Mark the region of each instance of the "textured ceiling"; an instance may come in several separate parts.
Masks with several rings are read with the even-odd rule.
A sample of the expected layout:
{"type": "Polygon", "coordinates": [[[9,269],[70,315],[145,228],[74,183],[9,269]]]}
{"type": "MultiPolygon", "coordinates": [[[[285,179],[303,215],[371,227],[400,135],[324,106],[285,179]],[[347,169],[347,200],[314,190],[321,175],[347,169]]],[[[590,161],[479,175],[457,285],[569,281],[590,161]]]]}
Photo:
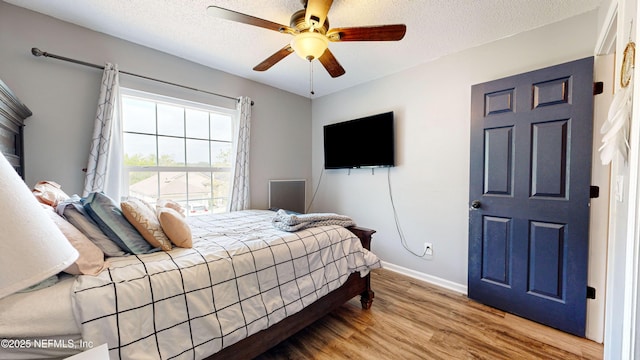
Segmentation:
{"type": "MultiPolygon", "coordinates": [[[[294,55],[289,56],[265,72],[254,72],[252,68],[289,42],[290,36],[265,29],[211,17],[206,14],[207,5],[215,5],[275,22],[288,25],[291,13],[303,8],[299,0],[76,0],[3,0],[8,3],[36,11],[72,23],[168,53],[223,71],[309,97],[309,63],[294,55]]],[[[345,75],[332,79],[318,63],[314,63],[314,81],[315,97],[324,95],[407,69],[443,56],[565,19],[597,8],[603,0],[334,0],[328,16],[332,28],[403,23],[407,25],[406,37],[398,42],[364,42],[330,43],[330,49],[346,71],[345,75]]],[[[55,53],[56,49],[41,49],[55,53]]]]}

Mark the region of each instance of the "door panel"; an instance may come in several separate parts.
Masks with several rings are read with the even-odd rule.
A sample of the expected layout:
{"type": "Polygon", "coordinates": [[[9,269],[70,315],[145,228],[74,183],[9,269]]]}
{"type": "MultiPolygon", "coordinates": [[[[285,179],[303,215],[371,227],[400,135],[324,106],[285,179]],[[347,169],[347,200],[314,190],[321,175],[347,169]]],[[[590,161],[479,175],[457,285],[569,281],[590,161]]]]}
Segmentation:
{"type": "Polygon", "coordinates": [[[530,225],[530,239],[529,260],[530,266],[528,292],[536,295],[550,297],[562,301],[562,294],[564,293],[563,276],[564,272],[563,265],[566,260],[563,253],[564,246],[565,226],[561,224],[545,223],[536,221],[532,221],[530,225]]]}
{"type": "Polygon", "coordinates": [[[483,248],[483,259],[487,260],[483,262],[482,279],[500,284],[504,286],[510,286],[510,254],[511,220],[507,218],[503,218],[487,216],[482,220],[484,221],[483,248]]]}
{"type": "Polygon", "coordinates": [[[589,204],[591,162],[593,97],[592,93],[593,59],[589,58],[472,86],[470,155],[469,268],[469,297],[484,303],[584,337],[585,326],[589,204]]]}
{"type": "Polygon", "coordinates": [[[568,120],[557,121],[533,124],[532,145],[531,194],[532,197],[539,197],[566,198],[566,181],[567,183],[566,171],[568,151],[568,120]]]}
{"type": "Polygon", "coordinates": [[[485,161],[484,174],[485,194],[500,195],[512,195],[513,153],[513,127],[502,127],[504,128],[485,129],[485,161]]]}

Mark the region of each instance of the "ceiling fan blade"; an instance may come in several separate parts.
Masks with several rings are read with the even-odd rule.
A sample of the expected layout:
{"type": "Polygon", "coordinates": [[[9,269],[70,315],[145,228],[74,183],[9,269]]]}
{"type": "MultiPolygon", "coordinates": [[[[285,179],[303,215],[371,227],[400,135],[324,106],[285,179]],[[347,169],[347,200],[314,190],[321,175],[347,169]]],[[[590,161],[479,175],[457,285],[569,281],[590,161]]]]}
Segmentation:
{"type": "Polygon", "coordinates": [[[406,32],[406,25],[402,24],[396,24],[392,25],[386,25],[362,27],[338,28],[330,29],[326,34],[330,41],[397,41],[402,39],[406,32]]]}
{"type": "Polygon", "coordinates": [[[335,57],[328,48],[326,49],[322,56],[318,59],[333,79],[345,74],[345,70],[339,63],[335,57]]]}
{"type": "Polygon", "coordinates": [[[308,0],[306,6],[305,19],[306,23],[315,27],[316,28],[321,28],[325,21],[329,10],[332,4],[333,0],[308,0]]]}
{"type": "Polygon", "coordinates": [[[265,71],[280,61],[293,52],[293,50],[290,45],[286,45],[286,46],[279,50],[275,53],[254,67],[253,70],[258,71],[265,71]]]}
{"type": "Polygon", "coordinates": [[[224,19],[242,23],[280,32],[294,34],[297,32],[288,26],[280,24],[231,10],[215,6],[209,6],[207,9],[207,14],[213,16],[224,19]]]}

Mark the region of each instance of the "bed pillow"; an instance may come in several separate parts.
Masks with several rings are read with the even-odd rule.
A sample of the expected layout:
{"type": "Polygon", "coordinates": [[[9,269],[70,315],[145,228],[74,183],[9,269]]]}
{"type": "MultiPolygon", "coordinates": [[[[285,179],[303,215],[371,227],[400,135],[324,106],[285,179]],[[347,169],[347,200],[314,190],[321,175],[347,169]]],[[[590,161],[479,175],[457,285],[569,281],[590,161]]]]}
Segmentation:
{"type": "Polygon", "coordinates": [[[60,185],[52,181],[40,181],[34,186],[33,193],[38,201],[49,206],[56,207],[59,202],[69,199],[69,196],[62,190],[60,185]]]}
{"type": "Polygon", "coordinates": [[[184,217],[185,217],[185,210],[180,204],[175,201],[167,199],[158,199],[156,205],[156,209],[159,210],[162,208],[171,208],[175,210],[184,217]]]}
{"type": "Polygon", "coordinates": [[[142,254],[160,250],[151,246],[141,235],[127,220],[123,215],[121,210],[117,203],[106,195],[102,193],[95,192],[90,194],[87,198],[83,199],[83,206],[87,213],[97,224],[102,231],[123,250],[135,254],[142,254]]]}
{"type": "Polygon", "coordinates": [[[97,275],[109,265],[104,260],[104,253],[84,235],[71,224],[56,213],[52,207],[43,204],[44,209],[47,213],[71,244],[79,253],[78,259],[63,272],[75,275],[85,274],[88,275],[97,275]]]}
{"type": "Polygon", "coordinates": [[[180,213],[173,209],[168,207],[158,209],[158,218],[163,230],[174,245],[184,248],[192,248],[192,235],[191,230],[184,217],[180,213]]]}
{"type": "Polygon", "coordinates": [[[121,202],[121,207],[124,217],[138,230],[145,240],[155,247],[158,247],[165,251],[168,251],[172,249],[172,243],[163,231],[158,218],[153,208],[141,199],[133,198],[129,198],[128,200],[121,202]]]}
{"type": "Polygon", "coordinates": [[[120,256],[124,256],[129,254],[122,249],[105,234],[91,218],[84,209],[79,196],[74,194],[69,199],[59,203],[56,209],[58,214],[62,216],[77,229],[81,232],[91,241],[102,250],[105,255],[109,257],[120,256]]]}

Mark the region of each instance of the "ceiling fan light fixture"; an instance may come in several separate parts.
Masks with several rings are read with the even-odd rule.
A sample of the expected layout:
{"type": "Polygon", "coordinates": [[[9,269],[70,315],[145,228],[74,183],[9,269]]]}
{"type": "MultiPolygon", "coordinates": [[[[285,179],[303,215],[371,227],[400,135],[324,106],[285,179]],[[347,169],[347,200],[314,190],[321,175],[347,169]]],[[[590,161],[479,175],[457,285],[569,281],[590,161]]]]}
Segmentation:
{"type": "Polygon", "coordinates": [[[319,58],[325,52],[328,47],[328,41],[327,37],[317,32],[309,31],[311,32],[304,32],[297,35],[292,39],[290,45],[299,56],[304,59],[310,61],[319,58]]]}

